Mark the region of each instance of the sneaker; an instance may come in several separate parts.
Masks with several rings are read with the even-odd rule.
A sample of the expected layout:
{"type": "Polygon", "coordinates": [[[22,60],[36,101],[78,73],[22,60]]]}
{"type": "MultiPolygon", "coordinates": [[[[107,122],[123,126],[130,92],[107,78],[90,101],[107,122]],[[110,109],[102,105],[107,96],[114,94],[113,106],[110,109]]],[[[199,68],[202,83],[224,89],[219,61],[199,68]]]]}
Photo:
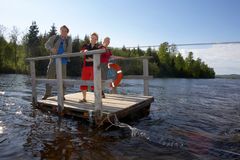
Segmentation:
{"type": "Polygon", "coordinates": [[[104,92],[102,90],[102,98],[106,98],[104,92]]]}
{"type": "Polygon", "coordinates": [[[42,98],[42,100],[46,100],[49,96],[48,95],[44,95],[42,98]]]}
{"type": "Polygon", "coordinates": [[[86,99],[81,99],[83,100],[79,100],[79,103],[83,103],[87,102],[86,99]]]}

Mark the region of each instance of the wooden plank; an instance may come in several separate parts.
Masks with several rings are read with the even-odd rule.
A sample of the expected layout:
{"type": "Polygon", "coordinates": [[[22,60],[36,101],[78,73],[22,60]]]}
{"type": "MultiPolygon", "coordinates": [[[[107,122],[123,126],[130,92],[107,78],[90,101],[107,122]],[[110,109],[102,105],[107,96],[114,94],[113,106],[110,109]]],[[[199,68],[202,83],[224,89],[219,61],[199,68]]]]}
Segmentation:
{"type": "Polygon", "coordinates": [[[128,58],[130,57],[127,58],[123,57],[125,58],[120,57],[122,58],[115,58],[112,60],[140,60],[147,59],[151,59],[154,57],[150,56],[142,56],[138,57],[132,57],[128,58]]]}
{"type": "Polygon", "coordinates": [[[37,102],[37,98],[36,85],[36,76],[35,65],[35,61],[30,61],[30,67],[31,77],[32,91],[32,102],[33,106],[36,106],[37,102]]]}
{"type": "MultiPolygon", "coordinates": [[[[80,80],[67,79],[63,79],[63,83],[65,86],[72,85],[79,85],[94,86],[94,82],[91,80],[84,80],[78,79],[80,80]]],[[[46,79],[38,78],[37,80],[36,78],[36,83],[45,83],[43,84],[47,83],[52,85],[56,85],[57,83],[57,79],[46,79]]],[[[102,80],[102,84],[107,85],[105,86],[110,86],[112,82],[112,80],[110,79],[108,80],[102,80]]]]}
{"type": "Polygon", "coordinates": [[[100,54],[95,54],[93,55],[94,63],[94,92],[95,108],[96,118],[99,119],[101,119],[102,115],[102,90],[101,75],[100,58],[100,54]]]}
{"type": "MultiPolygon", "coordinates": [[[[27,61],[32,61],[43,60],[47,60],[51,58],[56,58],[71,57],[77,57],[82,56],[84,55],[80,52],[76,52],[74,53],[67,53],[54,55],[46,56],[36,57],[26,58],[27,61]]],[[[85,55],[89,55],[100,54],[104,53],[107,51],[104,49],[99,49],[97,50],[86,51],[85,54],[85,55]]]]}
{"type": "MultiPolygon", "coordinates": [[[[106,94],[106,98],[102,99],[102,110],[103,114],[115,113],[120,112],[120,114],[122,110],[125,110],[140,104],[146,102],[149,104],[153,101],[153,97],[151,96],[146,96],[126,95],[110,94],[106,94]]],[[[76,93],[65,95],[66,100],[64,102],[64,110],[70,110],[78,112],[86,112],[93,111],[95,110],[94,103],[94,93],[90,92],[87,92],[87,103],[78,103],[79,99],[82,99],[82,95],[81,92],[77,92],[79,93],[76,93]]],[[[57,97],[55,96],[56,97],[51,97],[46,100],[39,100],[38,103],[43,105],[46,106],[57,106],[57,97]]]]}
{"type": "Polygon", "coordinates": [[[63,86],[62,71],[62,62],[61,58],[56,58],[56,70],[57,80],[58,96],[58,112],[60,113],[62,112],[64,108],[63,97],[63,86]]]}
{"type": "MultiPolygon", "coordinates": [[[[148,66],[148,59],[143,59],[143,76],[148,77],[149,73],[148,66]]],[[[149,95],[149,83],[148,79],[144,79],[144,95],[147,96],[149,95]]]]}

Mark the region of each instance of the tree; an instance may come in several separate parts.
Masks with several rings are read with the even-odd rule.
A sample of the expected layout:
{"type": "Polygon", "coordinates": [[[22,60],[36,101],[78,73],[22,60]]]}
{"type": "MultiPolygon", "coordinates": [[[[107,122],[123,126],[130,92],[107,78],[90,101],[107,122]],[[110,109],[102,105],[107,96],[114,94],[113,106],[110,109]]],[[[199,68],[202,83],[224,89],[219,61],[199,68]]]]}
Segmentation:
{"type": "MultiPolygon", "coordinates": [[[[67,67],[68,72],[67,72],[69,76],[78,76],[80,77],[82,69],[83,62],[83,58],[82,55],[79,59],[79,57],[72,57],[71,59],[71,63],[68,64],[67,67]]],[[[74,38],[72,44],[72,50],[73,54],[75,52],[79,52],[81,47],[82,47],[80,43],[80,41],[83,45],[83,41],[79,39],[78,35],[77,37],[74,38]]]]}
{"type": "Polygon", "coordinates": [[[4,34],[6,30],[6,27],[2,25],[0,25],[0,37],[4,37],[4,34]]]}
{"type": "Polygon", "coordinates": [[[19,31],[16,26],[13,26],[13,28],[10,35],[10,42],[12,43],[14,51],[13,50],[14,58],[14,62],[15,66],[14,64],[15,71],[18,67],[17,66],[17,60],[18,62],[17,57],[17,42],[19,34],[20,34],[19,31]]]}
{"type": "Polygon", "coordinates": [[[54,23],[52,24],[54,25],[52,25],[50,30],[48,34],[48,37],[50,37],[57,34],[57,30],[54,23]]]}
{"type": "Polygon", "coordinates": [[[193,52],[189,52],[188,56],[185,58],[185,70],[186,76],[190,78],[191,76],[192,78],[192,68],[194,60],[193,59],[193,52]]]}
{"type": "MultiPolygon", "coordinates": [[[[148,61],[151,63],[153,63],[155,68],[157,67],[155,67],[156,65],[159,69],[160,63],[159,58],[155,49],[151,49],[149,46],[148,49],[146,51],[145,55],[147,56],[151,56],[152,58],[148,61]]],[[[158,72],[154,72],[155,74],[155,76],[158,76],[156,74],[159,74],[159,70],[158,72]]]]}
{"type": "Polygon", "coordinates": [[[175,44],[173,44],[169,46],[169,52],[173,55],[175,56],[178,52],[177,47],[175,44]]]}
{"type": "Polygon", "coordinates": [[[4,56],[4,50],[7,44],[7,41],[5,39],[3,34],[1,34],[1,27],[0,30],[0,71],[3,71],[4,59],[5,61],[4,56]]]}
{"type": "Polygon", "coordinates": [[[84,44],[89,44],[90,42],[90,37],[87,35],[85,35],[84,38],[83,42],[84,40],[84,44]]]}
{"type": "Polygon", "coordinates": [[[200,68],[201,63],[202,63],[200,58],[197,59],[197,60],[193,62],[192,67],[192,74],[193,78],[199,78],[201,73],[201,66],[200,68]]]}
{"type": "Polygon", "coordinates": [[[158,53],[159,60],[160,62],[160,66],[158,67],[161,67],[160,72],[162,74],[165,76],[173,76],[172,61],[170,55],[168,51],[169,51],[169,46],[167,42],[164,42],[164,43],[160,45],[158,53]]]}
{"type": "Polygon", "coordinates": [[[152,51],[151,47],[148,47],[146,51],[145,56],[151,56],[152,55],[152,51]]]}
{"type": "Polygon", "coordinates": [[[127,51],[126,46],[125,48],[125,44],[124,46],[123,44],[122,51],[127,51]]]}
{"type": "MultiPolygon", "coordinates": [[[[193,59],[193,53],[189,52],[188,56],[184,59],[177,49],[176,45],[170,45],[166,42],[163,42],[157,51],[149,47],[146,51],[142,50],[139,46],[136,48],[128,49],[124,46],[121,48],[111,48],[113,55],[125,57],[152,56],[153,58],[149,60],[149,73],[157,77],[174,77],[197,78],[214,78],[215,74],[214,69],[209,67],[199,58],[196,60],[193,59]]],[[[14,26],[10,34],[10,42],[7,42],[4,36],[6,28],[0,24],[0,72],[15,72],[26,73],[28,70],[27,64],[25,62],[25,58],[31,56],[31,57],[38,56],[44,56],[48,55],[48,51],[45,49],[44,45],[50,36],[56,34],[56,29],[55,24],[52,25],[50,31],[46,33],[39,35],[39,31],[36,22],[32,22],[32,24],[29,28],[29,32],[24,35],[20,43],[18,43],[18,39],[19,33],[18,29],[14,26]]],[[[129,64],[129,61],[120,60],[116,60],[113,62],[120,65],[124,74],[126,75],[130,74],[133,75],[137,75],[142,74],[142,61],[136,60],[132,60],[129,64]]],[[[83,61],[83,57],[74,57],[76,58],[71,58],[71,62],[68,66],[68,75],[73,76],[80,76],[83,61]]],[[[73,52],[77,52],[81,49],[83,45],[90,42],[89,36],[85,35],[84,39],[82,41],[78,36],[74,38],[73,43],[73,52]]],[[[38,74],[45,75],[47,67],[48,61],[36,61],[36,73],[38,74]]]]}
{"type": "MultiPolygon", "coordinates": [[[[28,56],[32,57],[36,57],[46,55],[46,51],[43,44],[41,46],[41,42],[39,41],[42,41],[43,37],[42,35],[38,36],[39,31],[38,28],[38,27],[35,21],[33,21],[31,26],[29,28],[29,32],[27,34],[27,44],[26,42],[28,56]]],[[[47,62],[45,61],[37,61],[36,64],[36,74],[39,75],[45,75],[47,66],[46,68],[47,62]]]]}
{"type": "Polygon", "coordinates": [[[155,76],[153,77],[158,77],[159,75],[160,69],[157,64],[158,63],[153,62],[155,63],[149,63],[149,74],[155,76]]]}
{"type": "Polygon", "coordinates": [[[175,55],[174,61],[174,65],[176,66],[174,66],[176,70],[176,73],[178,77],[184,77],[184,70],[185,62],[181,54],[179,52],[176,57],[175,55]]]}
{"type": "Polygon", "coordinates": [[[14,60],[14,48],[13,48],[11,43],[10,43],[6,45],[4,49],[3,56],[4,62],[3,66],[4,72],[9,73],[13,73],[14,71],[14,62],[13,64],[14,60]]]}
{"type": "Polygon", "coordinates": [[[39,32],[38,27],[35,21],[33,21],[32,24],[29,29],[29,33],[27,35],[27,43],[28,55],[34,57],[40,55],[39,52],[38,48],[40,44],[39,41],[38,34],[39,32]]]}

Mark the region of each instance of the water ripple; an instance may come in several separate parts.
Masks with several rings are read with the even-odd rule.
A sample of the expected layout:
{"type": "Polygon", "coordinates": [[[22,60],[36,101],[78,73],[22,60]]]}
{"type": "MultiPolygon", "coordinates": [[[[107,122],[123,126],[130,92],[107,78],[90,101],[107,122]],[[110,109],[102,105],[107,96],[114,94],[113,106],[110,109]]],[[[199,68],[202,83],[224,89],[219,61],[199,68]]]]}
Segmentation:
{"type": "MultiPolygon", "coordinates": [[[[155,99],[152,105],[148,116],[137,121],[129,123],[132,129],[115,129],[106,131],[93,129],[79,120],[73,119],[60,118],[49,113],[44,113],[39,110],[32,107],[30,102],[31,94],[31,87],[29,81],[29,77],[24,75],[1,75],[0,80],[0,159],[110,159],[185,159],[222,159],[231,160],[240,159],[239,153],[240,147],[240,127],[239,123],[240,119],[240,80],[213,79],[209,80],[173,79],[154,79],[150,81],[150,93],[155,99]]],[[[143,94],[142,80],[124,80],[119,90],[122,94],[143,94]]],[[[44,91],[44,85],[38,85],[38,96],[40,97],[44,91]]],[[[76,92],[80,88],[75,86],[72,88],[68,88],[67,92],[76,92]]]]}

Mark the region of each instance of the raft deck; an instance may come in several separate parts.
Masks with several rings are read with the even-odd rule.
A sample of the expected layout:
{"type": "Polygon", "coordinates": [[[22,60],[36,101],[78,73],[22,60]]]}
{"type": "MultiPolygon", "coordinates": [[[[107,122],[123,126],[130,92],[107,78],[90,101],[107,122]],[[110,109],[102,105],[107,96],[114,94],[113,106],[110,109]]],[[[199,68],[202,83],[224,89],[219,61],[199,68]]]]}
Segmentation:
{"type": "MultiPolygon", "coordinates": [[[[134,119],[142,117],[149,113],[149,109],[151,104],[154,100],[155,99],[151,96],[129,95],[109,94],[105,94],[106,98],[102,99],[102,109],[103,116],[110,115],[117,115],[118,119],[130,119],[128,118],[134,119]]],[[[92,92],[87,92],[87,102],[85,103],[79,103],[79,100],[82,99],[82,94],[83,93],[79,92],[77,93],[69,94],[65,95],[64,107],[63,114],[65,115],[77,117],[85,119],[88,121],[92,122],[94,119],[94,93],[92,92]]],[[[49,111],[57,112],[58,105],[57,100],[57,96],[53,96],[55,97],[49,97],[48,99],[44,100],[38,100],[37,105],[38,108],[49,111]]]]}

